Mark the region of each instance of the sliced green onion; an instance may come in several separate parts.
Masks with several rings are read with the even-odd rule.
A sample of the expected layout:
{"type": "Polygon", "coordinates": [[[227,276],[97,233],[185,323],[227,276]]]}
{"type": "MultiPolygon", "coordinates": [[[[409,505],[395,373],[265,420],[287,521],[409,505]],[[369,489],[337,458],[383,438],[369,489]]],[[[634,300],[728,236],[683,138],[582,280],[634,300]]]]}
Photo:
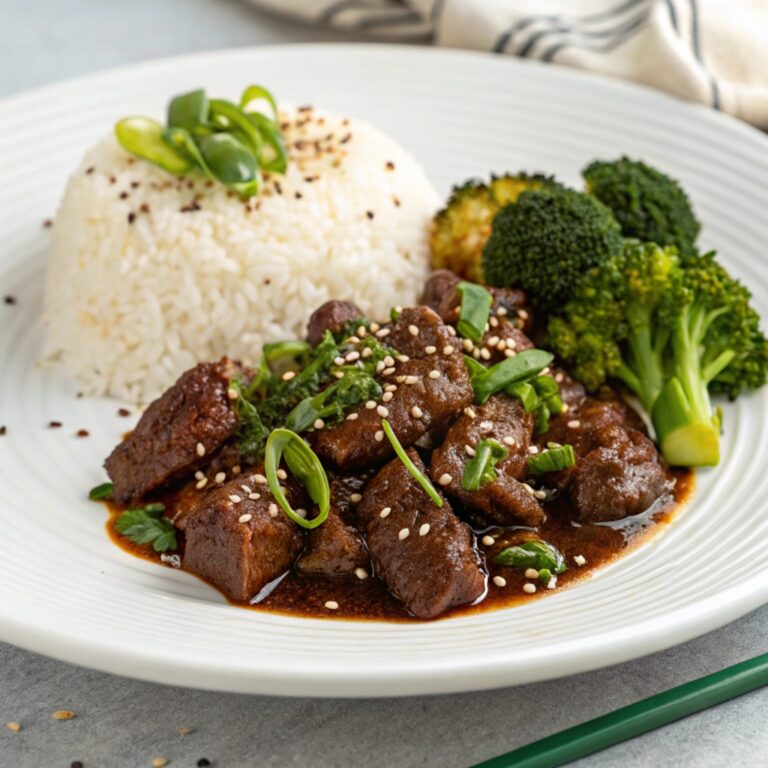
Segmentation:
{"type": "Polygon", "coordinates": [[[574,451],[571,445],[567,444],[556,447],[550,448],[536,455],[529,456],[527,462],[529,472],[533,475],[537,476],[566,469],[575,466],[575,456],[574,451]]]}
{"type": "Polygon", "coordinates": [[[251,150],[241,141],[230,133],[217,133],[212,135],[200,137],[197,142],[200,152],[205,160],[205,167],[215,180],[219,181],[243,198],[251,197],[259,192],[261,185],[261,174],[259,166],[251,150]]]}
{"type": "Polygon", "coordinates": [[[553,377],[548,375],[539,375],[531,380],[531,384],[537,393],[544,398],[559,394],[559,386],[553,377]]]}
{"type": "Polygon", "coordinates": [[[548,585],[553,575],[549,568],[543,568],[539,570],[538,577],[539,581],[544,585],[548,585]]]}
{"type": "Polygon", "coordinates": [[[513,357],[507,358],[491,367],[480,372],[474,366],[470,367],[471,382],[475,393],[476,402],[483,405],[491,395],[502,390],[511,384],[529,379],[536,375],[550,364],[553,359],[553,354],[537,349],[530,349],[519,353],[513,357]]]}
{"type": "Polygon", "coordinates": [[[509,455],[509,450],[504,445],[493,439],[484,439],[479,442],[475,449],[475,455],[466,462],[461,483],[462,489],[466,491],[476,491],[485,483],[494,481],[498,476],[495,466],[509,455]]]}
{"type": "Polygon", "coordinates": [[[261,167],[266,171],[278,173],[283,173],[287,167],[287,153],[282,138],[279,125],[258,113],[250,113],[246,116],[259,130],[260,136],[263,141],[258,157],[261,167]]]}
{"type": "Polygon", "coordinates": [[[530,540],[513,547],[505,548],[494,559],[494,564],[519,568],[533,568],[538,571],[544,568],[548,569],[555,574],[559,574],[567,570],[564,556],[556,547],[542,540],[530,540]]]}
{"type": "Polygon", "coordinates": [[[458,332],[463,336],[477,343],[482,340],[488,320],[493,299],[489,291],[483,287],[474,283],[462,282],[456,287],[462,296],[459,319],[457,325],[458,332]]]}
{"type": "Polygon", "coordinates": [[[194,91],[174,97],[170,102],[168,107],[167,122],[168,126],[190,129],[201,123],[205,123],[208,117],[209,106],[205,91],[202,88],[194,91]]]}
{"type": "Polygon", "coordinates": [[[409,472],[419,484],[425,492],[438,507],[442,507],[444,502],[442,498],[427,476],[419,470],[410,458],[395,434],[389,422],[385,418],[381,423],[384,431],[397,456],[401,461],[409,472]]]}
{"type": "Polygon", "coordinates": [[[263,140],[261,134],[249,117],[236,105],[226,100],[213,98],[210,102],[210,118],[211,122],[218,125],[225,130],[236,132],[253,153],[258,156],[262,150],[263,140]]]}
{"type": "Polygon", "coordinates": [[[527,413],[533,413],[541,404],[540,398],[532,385],[528,382],[523,381],[511,384],[504,388],[504,392],[509,396],[520,401],[527,413]]]}
{"type": "Polygon", "coordinates": [[[330,491],[327,475],[318,457],[301,437],[291,430],[281,428],[273,430],[267,441],[265,455],[265,472],[270,490],[285,514],[299,526],[309,529],[315,528],[322,524],[328,517],[330,505],[330,491]],[[277,473],[282,458],[291,473],[306,489],[310,497],[320,510],[313,519],[305,519],[294,511],[283,493],[277,473]]]}
{"type": "MultiPolygon", "coordinates": [[[[240,108],[245,111],[251,103],[258,100],[265,100],[270,106],[272,110],[274,120],[277,121],[279,116],[277,105],[273,96],[267,89],[259,85],[250,85],[242,93],[240,101],[240,108]]],[[[250,113],[254,115],[259,113],[250,113]]]]}
{"type": "Polygon", "coordinates": [[[158,166],[164,170],[175,175],[182,175],[187,173],[192,169],[193,165],[187,157],[168,144],[164,139],[164,130],[162,125],[157,121],[144,117],[128,117],[119,121],[115,126],[115,134],[118,141],[123,148],[129,152],[158,166]]]}
{"type": "Polygon", "coordinates": [[[113,484],[110,482],[106,482],[96,486],[89,491],[88,498],[91,500],[95,501],[111,499],[113,495],[113,484]]]}

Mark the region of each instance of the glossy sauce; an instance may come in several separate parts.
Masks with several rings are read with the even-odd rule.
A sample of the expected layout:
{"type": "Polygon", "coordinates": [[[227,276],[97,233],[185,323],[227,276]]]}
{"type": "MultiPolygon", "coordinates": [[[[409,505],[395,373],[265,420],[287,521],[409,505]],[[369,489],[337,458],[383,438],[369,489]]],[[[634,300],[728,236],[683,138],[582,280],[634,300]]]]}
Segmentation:
{"type": "MultiPolygon", "coordinates": [[[[581,525],[570,522],[566,499],[560,499],[547,504],[547,519],[537,532],[526,529],[490,529],[476,532],[479,550],[485,555],[488,571],[488,588],[484,597],[475,604],[452,609],[443,614],[441,618],[503,608],[556,592],[582,579],[651,538],[670,522],[692,494],[695,476],[692,470],[682,469],[668,472],[675,481],[674,492],[643,514],[617,522],[581,525]],[[558,576],[556,589],[551,590],[539,583],[535,594],[524,593],[522,586],[527,582],[523,570],[493,565],[492,559],[501,549],[519,543],[532,535],[553,544],[565,554],[568,570],[558,576]],[[495,538],[494,546],[485,546],[480,541],[487,533],[495,538]],[[494,584],[493,576],[503,576],[507,585],[500,587],[494,584]],[[581,567],[574,564],[575,555],[582,555],[587,562],[581,567]]],[[[262,591],[258,604],[230,601],[240,607],[297,616],[372,620],[421,621],[410,615],[379,579],[372,577],[363,580],[353,577],[334,578],[302,574],[292,570],[262,591]],[[327,601],[336,601],[338,610],[330,610],[324,606],[327,601]]],[[[111,504],[107,530],[114,543],[130,554],[170,567],[149,545],[137,545],[116,532],[114,525],[122,509],[111,504]]],[[[166,500],[166,510],[172,511],[172,497],[166,500]]],[[[176,554],[183,554],[183,542],[176,554]]]]}

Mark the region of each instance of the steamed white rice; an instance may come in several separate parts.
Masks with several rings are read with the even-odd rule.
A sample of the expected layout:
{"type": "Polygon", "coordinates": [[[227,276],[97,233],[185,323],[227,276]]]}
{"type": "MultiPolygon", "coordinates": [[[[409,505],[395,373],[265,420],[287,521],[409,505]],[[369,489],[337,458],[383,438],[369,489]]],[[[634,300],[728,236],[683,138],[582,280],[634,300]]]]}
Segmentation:
{"type": "Polygon", "coordinates": [[[371,319],[385,318],[392,306],[412,304],[417,298],[428,268],[427,229],[439,198],[418,164],[400,145],[371,125],[333,115],[298,111],[284,115],[284,135],[292,158],[286,176],[272,176],[261,195],[247,204],[198,176],[181,181],[123,151],[110,134],[89,152],[69,182],[54,224],[46,292],[47,358],[60,361],[81,383],[86,394],[108,394],[136,402],[148,402],[196,362],[226,355],[253,362],[264,342],[302,336],[310,312],[330,298],[354,300],[371,319]],[[196,198],[200,210],[188,210],[196,198]]]}

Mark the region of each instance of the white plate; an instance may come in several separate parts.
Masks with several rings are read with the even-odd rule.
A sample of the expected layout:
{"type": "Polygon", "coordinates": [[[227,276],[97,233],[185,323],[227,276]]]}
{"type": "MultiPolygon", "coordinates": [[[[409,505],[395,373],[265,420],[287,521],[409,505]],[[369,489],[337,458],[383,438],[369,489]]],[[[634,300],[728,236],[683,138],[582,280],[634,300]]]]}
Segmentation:
{"type": "Polygon", "coordinates": [[[204,54],[130,67],[38,90],[0,103],[0,293],[18,296],[18,306],[0,305],[0,422],[9,428],[0,443],[0,638],[33,650],[111,672],[170,683],[244,692],[328,696],[398,695],[467,690],[540,680],[615,663],[675,644],[734,619],[768,600],[766,428],[768,389],[727,406],[722,466],[699,475],[695,500],[666,532],[587,582],[522,607],[429,623],[395,624],[290,618],[233,608],[195,578],[133,558],[112,545],[105,535],[103,509],[84,500],[85,491],[103,478],[101,462],[129,424],[115,416],[115,401],[75,398],[76,383],[39,368],[41,288],[48,238],[41,221],[52,214],[67,176],[90,143],[128,112],[161,114],[169,95],[197,86],[234,97],[245,82],[264,81],[284,100],[320,105],[371,120],[393,134],[420,159],[442,192],[465,177],[510,169],[546,170],[576,184],[579,169],[593,158],[628,153],[658,165],[684,181],[705,224],[703,243],[721,249],[723,260],[752,286],[759,310],[768,316],[765,245],[768,240],[768,140],[758,132],[719,114],[640,88],[559,68],[486,55],[381,46],[301,46],[204,54]],[[89,440],[72,436],[80,426],[92,431],[89,440]],[[45,428],[51,418],[65,422],[60,431],[45,428]]]}

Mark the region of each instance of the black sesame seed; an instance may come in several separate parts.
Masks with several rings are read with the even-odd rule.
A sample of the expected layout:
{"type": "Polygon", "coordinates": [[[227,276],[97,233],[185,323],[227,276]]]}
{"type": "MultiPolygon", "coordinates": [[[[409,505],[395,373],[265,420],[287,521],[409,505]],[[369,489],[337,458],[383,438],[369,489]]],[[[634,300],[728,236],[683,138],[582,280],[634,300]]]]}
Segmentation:
{"type": "Polygon", "coordinates": [[[43,227],[46,228],[50,228],[54,222],[50,219],[45,219],[43,222],[43,227]]]}
{"type": "Polygon", "coordinates": [[[120,408],[119,408],[117,412],[118,416],[122,417],[126,417],[130,416],[131,413],[129,409],[122,407],[120,408]]]}
{"type": "Polygon", "coordinates": [[[127,216],[127,220],[129,224],[132,224],[135,220],[137,215],[133,212],[129,212],[127,216]]]}
{"type": "Polygon", "coordinates": [[[7,434],[7,428],[5,425],[1,425],[3,426],[0,426],[0,436],[3,436],[7,434]]]}
{"type": "Polygon", "coordinates": [[[17,301],[17,300],[14,296],[10,295],[6,295],[4,298],[4,303],[7,305],[16,305],[17,301]]]}
{"type": "Polygon", "coordinates": [[[71,763],[70,768],[83,768],[83,765],[82,761],[76,760],[71,763]]]}
{"type": "Polygon", "coordinates": [[[119,194],[119,198],[123,200],[128,198],[129,194],[128,192],[124,191],[119,194]]]}
{"type": "Polygon", "coordinates": [[[197,762],[196,764],[198,768],[207,768],[212,765],[211,764],[210,760],[206,758],[200,758],[197,762]]]}
{"type": "Polygon", "coordinates": [[[366,211],[366,215],[369,220],[372,220],[374,217],[374,212],[372,211],[366,211]]]}
{"type": "Polygon", "coordinates": [[[85,172],[88,175],[92,174],[94,172],[95,168],[92,166],[88,168],[87,168],[85,172]]]}
{"type": "Polygon", "coordinates": [[[54,429],[59,428],[62,426],[62,422],[53,420],[49,422],[48,427],[54,429]]]}
{"type": "Polygon", "coordinates": [[[90,434],[88,430],[82,429],[81,429],[76,432],[76,436],[79,438],[84,438],[89,437],[90,434]]]}

